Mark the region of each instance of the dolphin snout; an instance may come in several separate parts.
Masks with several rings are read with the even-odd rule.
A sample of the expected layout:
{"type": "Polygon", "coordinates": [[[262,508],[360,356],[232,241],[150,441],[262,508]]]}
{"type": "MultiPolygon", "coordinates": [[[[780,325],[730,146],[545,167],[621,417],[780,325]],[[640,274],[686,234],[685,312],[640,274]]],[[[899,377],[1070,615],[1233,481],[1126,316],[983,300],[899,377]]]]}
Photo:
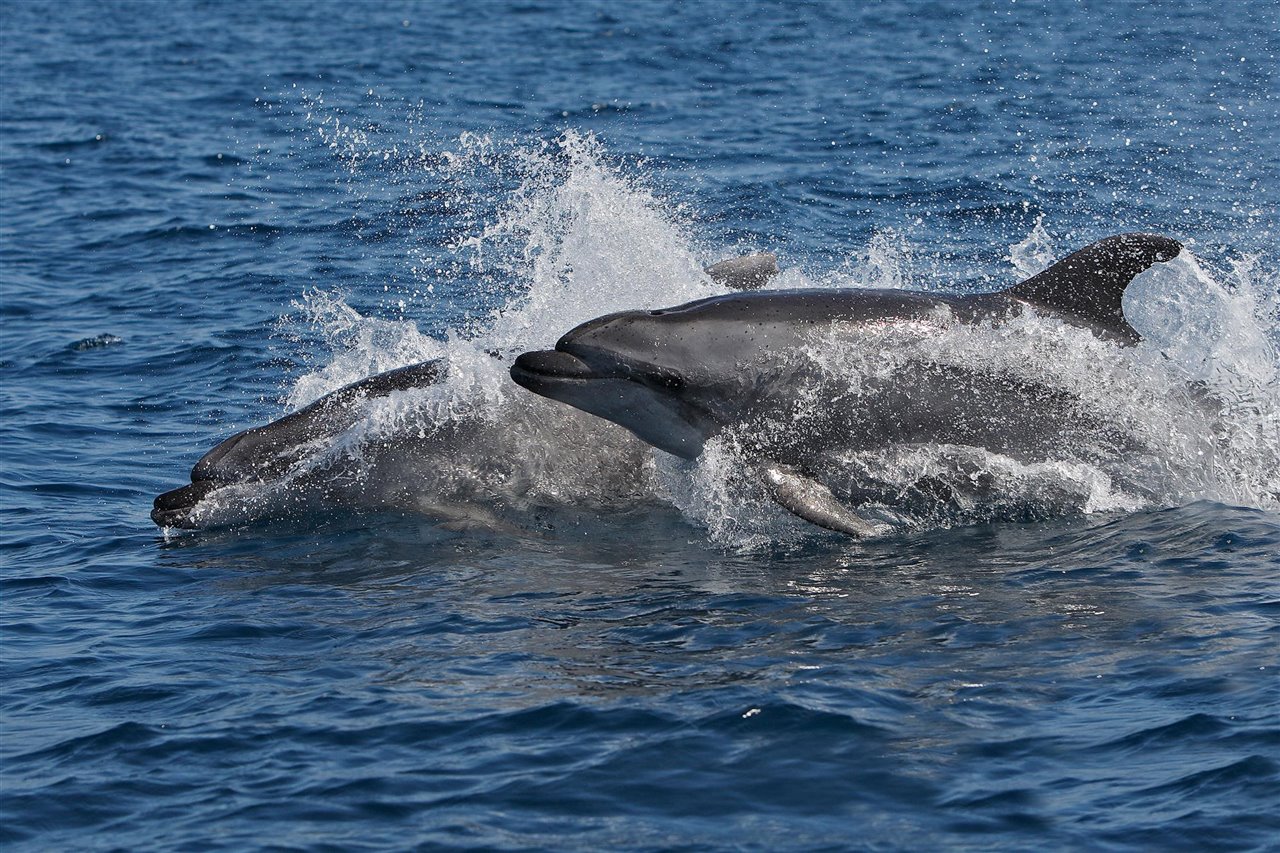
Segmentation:
{"type": "Polygon", "coordinates": [[[513,377],[520,381],[517,374],[530,374],[542,377],[550,377],[564,379],[581,379],[592,378],[597,375],[587,363],[572,354],[557,349],[526,352],[517,357],[511,369],[513,377]]]}
{"type": "Polygon", "coordinates": [[[514,382],[528,390],[540,395],[560,399],[566,394],[577,394],[577,390],[591,381],[602,378],[600,373],[592,368],[589,364],[576,356],[559,350],[542,350],[523,353],[517,357],[509,372],[514,382]]]}

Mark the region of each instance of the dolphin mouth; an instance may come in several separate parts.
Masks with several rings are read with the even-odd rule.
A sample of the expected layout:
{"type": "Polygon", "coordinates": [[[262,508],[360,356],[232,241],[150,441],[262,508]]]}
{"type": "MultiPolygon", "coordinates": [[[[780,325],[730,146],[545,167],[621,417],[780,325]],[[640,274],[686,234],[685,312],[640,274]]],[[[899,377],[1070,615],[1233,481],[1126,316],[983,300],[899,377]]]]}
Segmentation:
{"type": "Polygon", "coordinates": [[[608,373],[603,373],[575,355],[559,350],[542,350],[523,353],[516,358],[509,371],[511,378],[520,386],[539,395],[559,399],[565,395],[578,393],[573,389],[581,389],[589,384],[614,377],[608,373]]]}
{"type": "Polygon", "coordinates": [[[533,382],[600,379],[607,377],[586,362],[574,355],[557,349],[526,352],[517,357],[511,368],[511,375],[518,383],[527,387],[526,381],[533,382]]]}
{"type": "Polygon", "coordinates": [[[155,498],[150,516],[154,523],[161,527],[168,527],[184,529],[195,529],[199,527],[193,517],[196,505],[209,493],[223,484],[207,479],[197,481],[162,494],[155,498]]]}
{"type": "Polygon", "coordinates": [[[526,389],[548,396],[557,388],[581,387],[587,383],[608,380],[620,380],[632,382],[655,390],[674,391],[684,387],[684,377],[675,371],[650,364],[634,363],[605,349],[586,346],[562,339],[555,349],[526,352],[517,357],[510,370],[512,379],[526,389]]]}

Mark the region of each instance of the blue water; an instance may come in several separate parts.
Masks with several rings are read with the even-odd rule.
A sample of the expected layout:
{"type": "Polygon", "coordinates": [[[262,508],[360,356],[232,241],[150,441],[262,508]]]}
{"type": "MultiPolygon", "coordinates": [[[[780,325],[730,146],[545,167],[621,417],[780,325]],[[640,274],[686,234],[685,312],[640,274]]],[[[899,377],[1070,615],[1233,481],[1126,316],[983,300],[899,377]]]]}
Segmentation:
{"type": "Polygon", "coordinates": [[[0,6],[0,584],[0,838],[6,850],[273,849],[1276,849],[1280,844],[1280,451],[1276,305],[1280,304],[1280,12],[1275,4],[494,2],[478,3],[5,3],[0,6]],[[1067,351],[1053,367],[1170,440],[1141,468],[1014,470],[982,457],[998,494],[901,516],[890,534],[859,544],[804,527],[738,493],[725,465],[680,466],[604,428],[525,401],[481,349],[544,346],[580,318],[689,299],[678,271],[756,249],[777,252],[785,284],[993,290],[1100,236],[1137,229],[1173,235],[1196,257],[1205,289],[1152,310],[1177,345],[1116,376],[1067,351]],[[494,523],[448,524],[438,513],[339,496],[319,506],[250,501],[203,532],[158,531],[147,517],[155,494],[185,483],[190,465],[216,441],[365,375],[444,353],[461,365],[445,389],[373,410],[348,436],[355,448],[410,435],[413,410],[466,427],[450,452],[386,465],[343,457],[362,483],[406,480],[419,498],[447,470],[494,523]],[[1224,400],[1208,455],[1198,457],[1157,373],[1180,369],[1224,400]],[[482,475],[497,458],[537,470],[495,499],[482,475]]]}

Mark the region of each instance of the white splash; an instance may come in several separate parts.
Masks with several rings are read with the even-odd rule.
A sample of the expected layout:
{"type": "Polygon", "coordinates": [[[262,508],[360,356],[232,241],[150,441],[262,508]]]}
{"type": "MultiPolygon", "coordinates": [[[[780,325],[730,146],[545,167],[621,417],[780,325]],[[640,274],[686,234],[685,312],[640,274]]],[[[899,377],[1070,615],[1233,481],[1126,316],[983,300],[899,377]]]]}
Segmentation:
{"type": "Polygon", "coordinates": [[[1039,214],[1032,229],[1024,239],[1011,246],[1007,259],[1011,264],[1015,273],[1022,279],[1029,278],[1049,267],[1058,257],[1052,239],[1043,226],[1044,214],[1039,214]]]}

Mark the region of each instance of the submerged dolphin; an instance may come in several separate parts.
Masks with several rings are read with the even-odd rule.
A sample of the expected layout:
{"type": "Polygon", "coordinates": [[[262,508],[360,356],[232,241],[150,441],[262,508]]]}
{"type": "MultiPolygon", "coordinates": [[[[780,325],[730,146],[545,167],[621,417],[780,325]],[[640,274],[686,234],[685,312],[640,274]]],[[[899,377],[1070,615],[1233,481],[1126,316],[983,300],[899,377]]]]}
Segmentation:
{"type": "MultiPolygon", "coordinates": [[[[371,376],[327,394],[311,404],[263,426],[250,428],[223,440],[201,458],[191,470],[191,483],[157,496],[150,516],[158,526],[192,529],[202,526],[199,504],[212,493],[224,487],[257,483],[269,484],[280,480],[301,462],[330,448],[335,438],[354,424],[363,415],[367,401],[403,391],[435,385],[447,377],[448,365],[440,358],[371,376]]],[[[704,270],[714,283],[736,290],[752,290],[760,287],[778,272],[775,255],[759,253],[722,261],[704,270]]],[[[429,504],[437,511],[444,510],[450,517],[462,511],[439,504],[429,504]]],[[[473,517],[479,510],[469,510],[465,515],[473,517]]]]}
{"type": "Polygon", "coordinates": [[[161,494],[154,501],[151,517],[158,526],[193,529],[200,526],[194,511],[200,501],[217,489],[231,485],[255,482],[269,482],[283,476],[290,468],[352,425],[360,417],[362,402],[399,391],[436,384],[445,374],[448,368],[440,358],[375,375],[332,392],[301,409],[263,426],[250,428],[223,440],[202,457],[191,470],[191,484],[161,494]]]}
{"type": "Polygon", "coordinates": [[[1122,345],[1136,344],[1140,336],[1126,320],[1121,306],[1124,289],[1137,274],[1180,253],[1182,246],[1172,239],[1149,234],[1125,234],[1098,241],[1005,291],[974,295],[946,295],[898,290],[798,290],[730,294],[656,311],[627,311],[588,321],[564,335],[552,350],[523,353],[511,367],[511,377],[526,389],[620,424],[653,446],[686,459],[698,457],[709,438],[732,432],[779,504],[820,527],[866,536],[874,527],[846,507],[818,480],[821,455],[834,449],[867,449],[892,445],[936,443],[974,446],[1023,458],[1041,458],[1106,429],[1080,412],[1071,393],[1004,374],[922,360],[894,370],[857,377],[856,391],[849,378],[818,370],[803,355],[825,335],[855,336],[868,327],[928,328],[949,323],[998,325],[1026,312],[1052,316],[1122,345]]]}

